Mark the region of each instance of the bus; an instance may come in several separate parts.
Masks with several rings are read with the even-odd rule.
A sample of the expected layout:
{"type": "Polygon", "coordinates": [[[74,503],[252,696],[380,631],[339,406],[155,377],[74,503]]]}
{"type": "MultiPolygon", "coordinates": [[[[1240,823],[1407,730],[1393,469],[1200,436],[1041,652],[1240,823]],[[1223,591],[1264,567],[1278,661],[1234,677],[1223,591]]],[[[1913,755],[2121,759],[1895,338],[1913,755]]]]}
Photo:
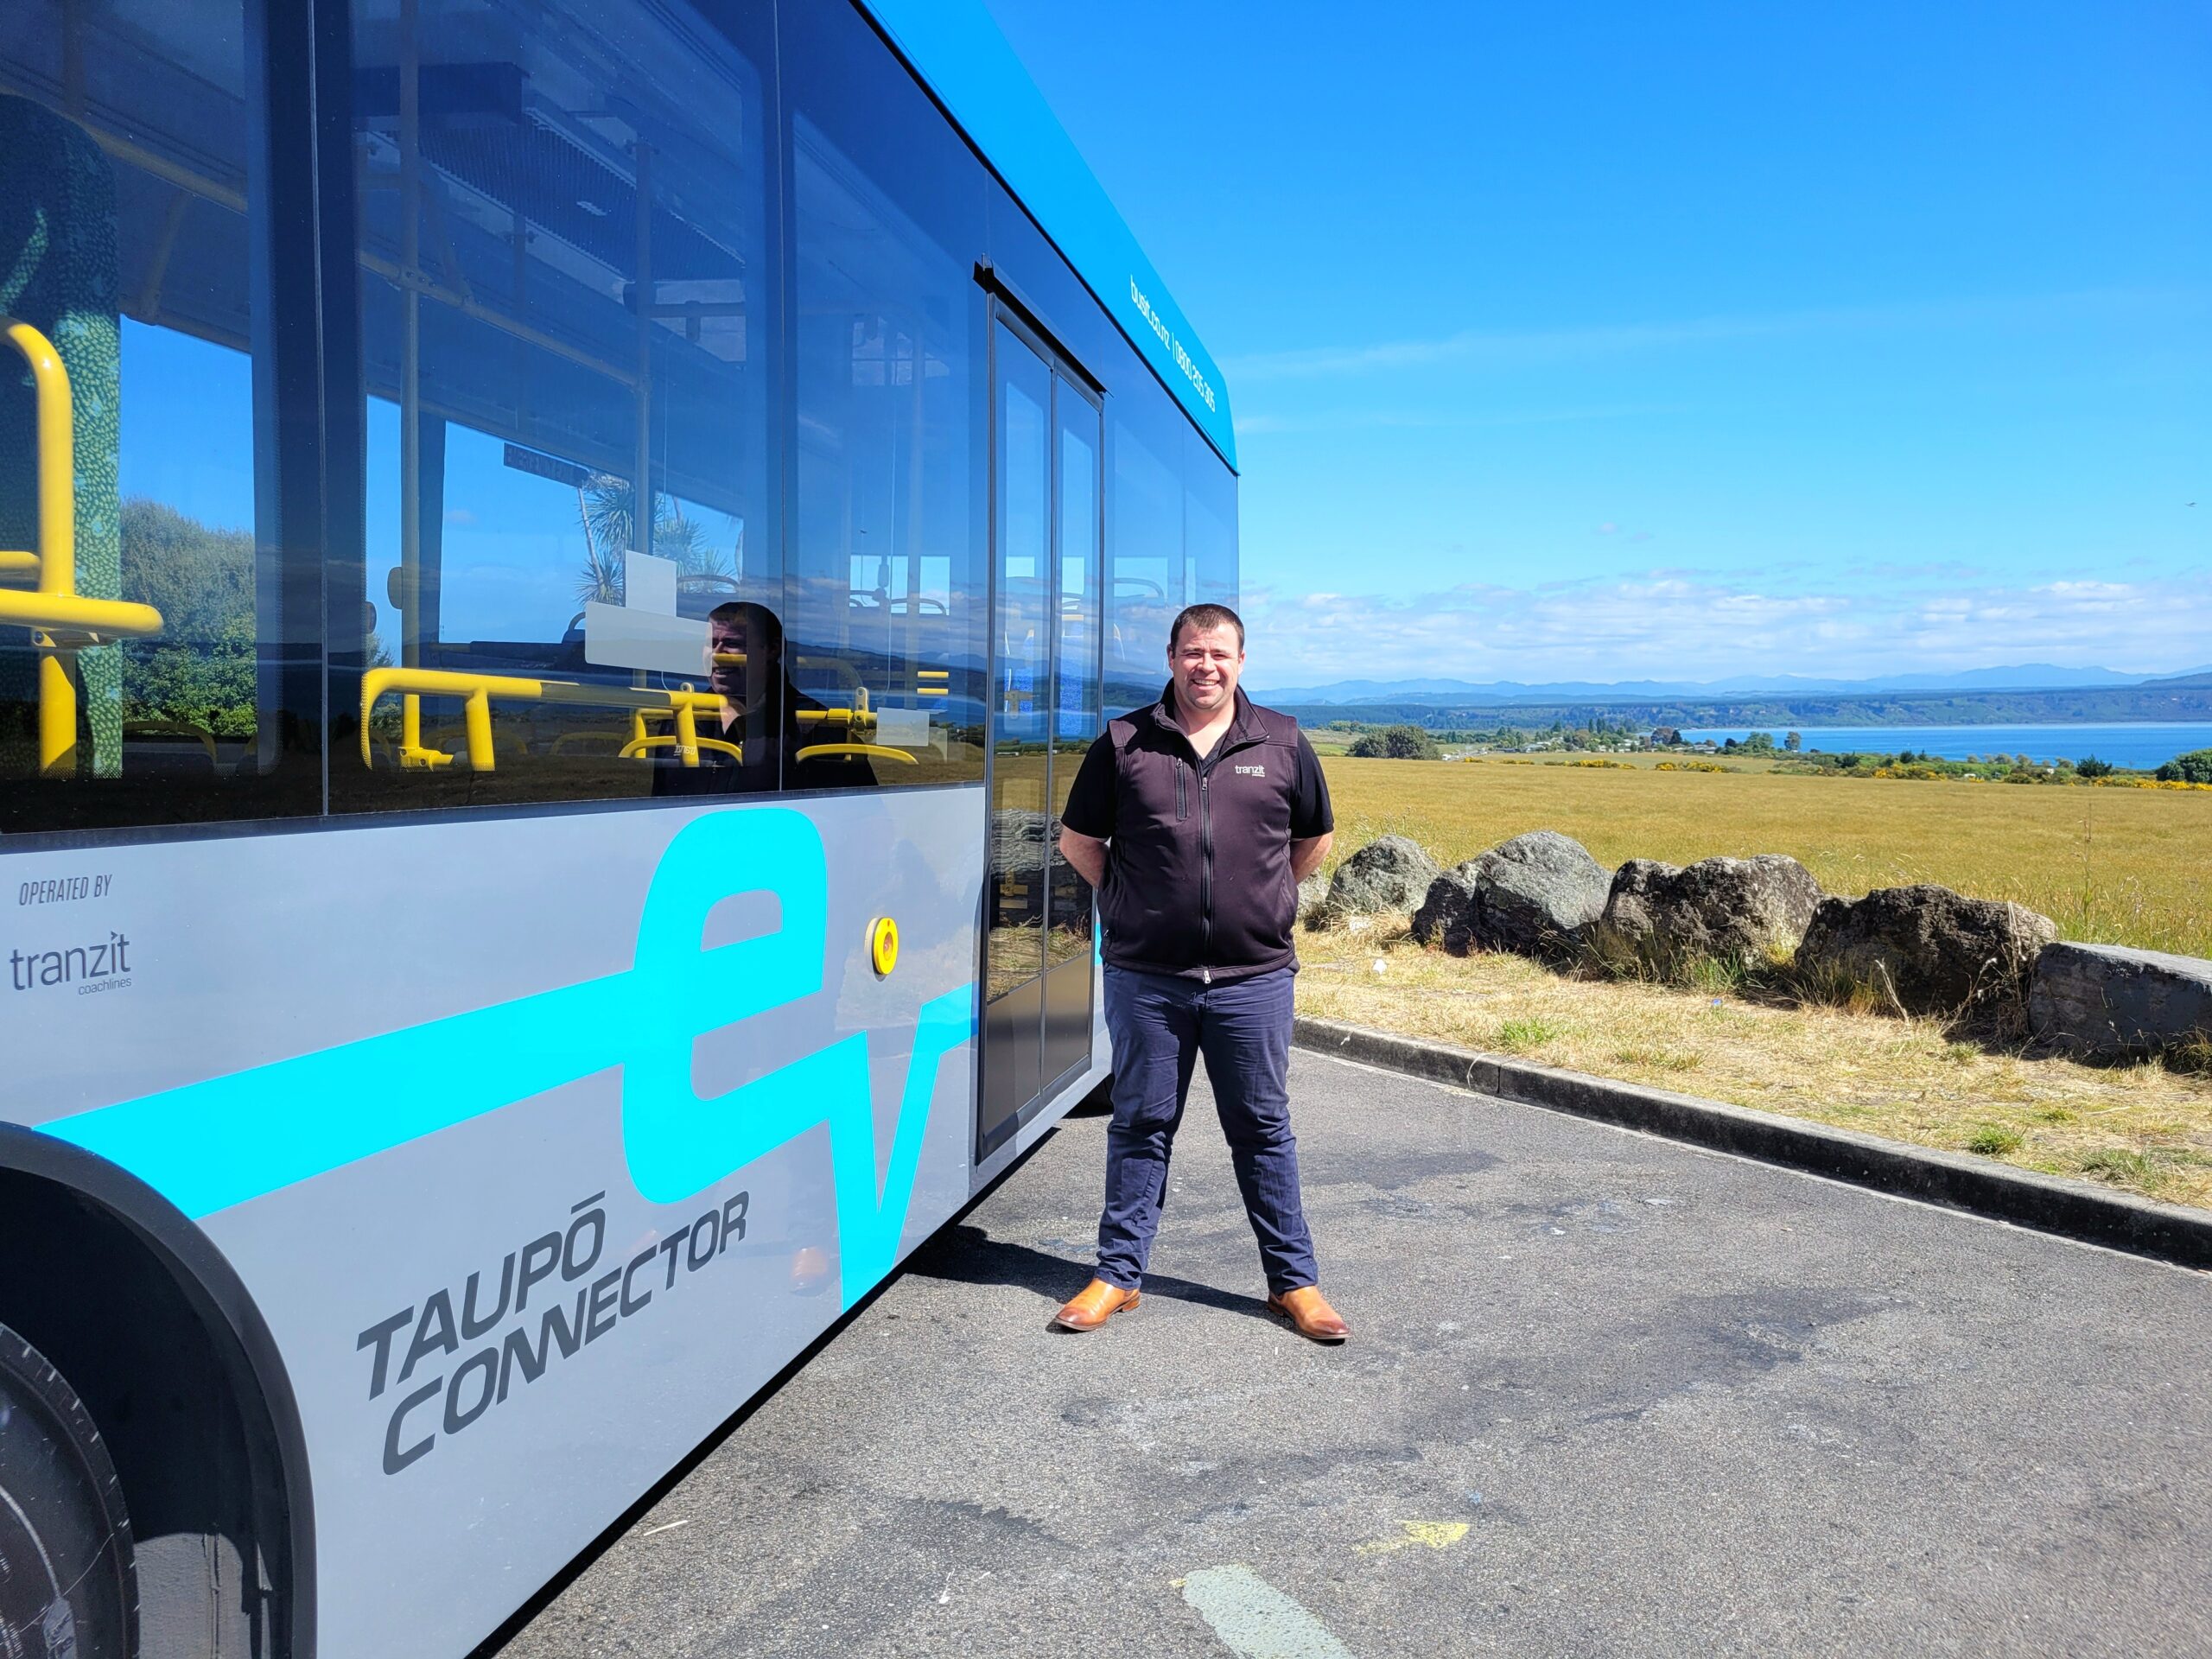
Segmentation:
{"type": "Polygon", "coordinates": [[[1237,594],[1236,450],[1222,373],[976,0],[16,0],[0,21],[0,1651],[51,1658],[461,1656],[480,1643],[1107,1076],[1091,897],[1053,850],[1056,810],[1104,720],[1158,696],[1173,612],[1237,594]]]}

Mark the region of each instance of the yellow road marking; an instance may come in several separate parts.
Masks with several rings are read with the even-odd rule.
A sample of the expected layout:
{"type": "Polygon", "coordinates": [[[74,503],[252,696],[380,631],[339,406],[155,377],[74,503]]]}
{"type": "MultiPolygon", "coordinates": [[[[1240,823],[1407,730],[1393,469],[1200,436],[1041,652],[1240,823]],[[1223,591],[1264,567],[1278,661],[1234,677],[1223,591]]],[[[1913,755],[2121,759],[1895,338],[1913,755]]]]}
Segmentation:
{"type": "Polygon", "coordinates": [[[1356,1553],[1364,1554],[1386,1553],[1416,1545],[1439,1550],[1446,1548],[1463,1539],[1471,1529],[1469,1523],[1462,1522],[1435,1522],[1406,1521],[1400,1523],[1403,1535],[1363,1543],[1356,1547],[1356,1553]]]}

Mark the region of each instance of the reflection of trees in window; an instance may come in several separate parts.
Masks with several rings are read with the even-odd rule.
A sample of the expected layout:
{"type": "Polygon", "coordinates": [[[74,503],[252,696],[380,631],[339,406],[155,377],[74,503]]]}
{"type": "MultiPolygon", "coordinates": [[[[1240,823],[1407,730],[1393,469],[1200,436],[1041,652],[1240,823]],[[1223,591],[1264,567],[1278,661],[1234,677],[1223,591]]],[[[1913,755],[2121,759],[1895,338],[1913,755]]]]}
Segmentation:
{"type": "Polygon", "coordinates": [[[120,517],[124,597],[157,607],[166,622],[162,635],[126,647],[124,674],[124,719],[182,723],[224,738],[251,737],[257,728],[253,537],[247,531],[208,525],[158,501],[140,498],[123,501],[120,517]]]}
{"type": "MultiPolygon", "coordinates": [[[[627,551],[640,545],[635,512],[636,491],[629,479],[599,472],[578,487],[578,508],[586,543],[586,557],[579,573],[576,595],[581,602],[624,603],[623,561],[627,551]]],[[[656,492],[650,543],[653,556],[675,561],[682,576],[736,577],[734,556],[711,543],[706,524],[685,513],[681,504],[667,493],[656,492]]],[[[732,518],[740,550],[742,546],[742,526],[732,518]]]]}
{"type": "MultiPolygon", "coordinates": [[[[130,642],[124,651],[123,710],[124,721],[182,726],[222,739],[248,739],[257,733],[257,640],[253,537],[247,531],[207,524],[156,499],[131,497],[120,505],[120,537],[123,598],[158,608],[166,624],[160,637],[130,642]]],[[[384,665],[389,657],[374,634],[369,636],[371,666],[384,665]]]]}

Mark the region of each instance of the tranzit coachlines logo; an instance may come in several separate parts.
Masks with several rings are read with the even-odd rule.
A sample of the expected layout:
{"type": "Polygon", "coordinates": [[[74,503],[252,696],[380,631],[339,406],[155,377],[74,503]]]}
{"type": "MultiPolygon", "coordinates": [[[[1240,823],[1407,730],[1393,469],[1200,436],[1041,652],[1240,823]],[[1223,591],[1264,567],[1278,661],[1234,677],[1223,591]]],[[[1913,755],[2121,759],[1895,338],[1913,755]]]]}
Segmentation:
{"type": "Polygon", "coordinates": [[[118,931],[111,930],[105,940],[42,951],[11,951],[9,959],[10,987],[13,993],[73,986],[78,995],[89,995],[129,988],[130,982],[128,956],[132,942],[118,931]]]}

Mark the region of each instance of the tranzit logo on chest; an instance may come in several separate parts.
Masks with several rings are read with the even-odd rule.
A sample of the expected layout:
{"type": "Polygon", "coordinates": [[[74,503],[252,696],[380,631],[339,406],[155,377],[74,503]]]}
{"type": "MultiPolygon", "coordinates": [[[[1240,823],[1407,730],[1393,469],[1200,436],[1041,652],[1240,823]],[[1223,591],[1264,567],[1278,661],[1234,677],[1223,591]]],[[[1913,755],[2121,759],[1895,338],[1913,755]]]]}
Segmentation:
{"type": "Polygon", "coordinates": [[[1251,776],[1263,778],[1267,775],[1264,765],[1236,765],[1234,770],[1237,775],[1251,776]]]}

